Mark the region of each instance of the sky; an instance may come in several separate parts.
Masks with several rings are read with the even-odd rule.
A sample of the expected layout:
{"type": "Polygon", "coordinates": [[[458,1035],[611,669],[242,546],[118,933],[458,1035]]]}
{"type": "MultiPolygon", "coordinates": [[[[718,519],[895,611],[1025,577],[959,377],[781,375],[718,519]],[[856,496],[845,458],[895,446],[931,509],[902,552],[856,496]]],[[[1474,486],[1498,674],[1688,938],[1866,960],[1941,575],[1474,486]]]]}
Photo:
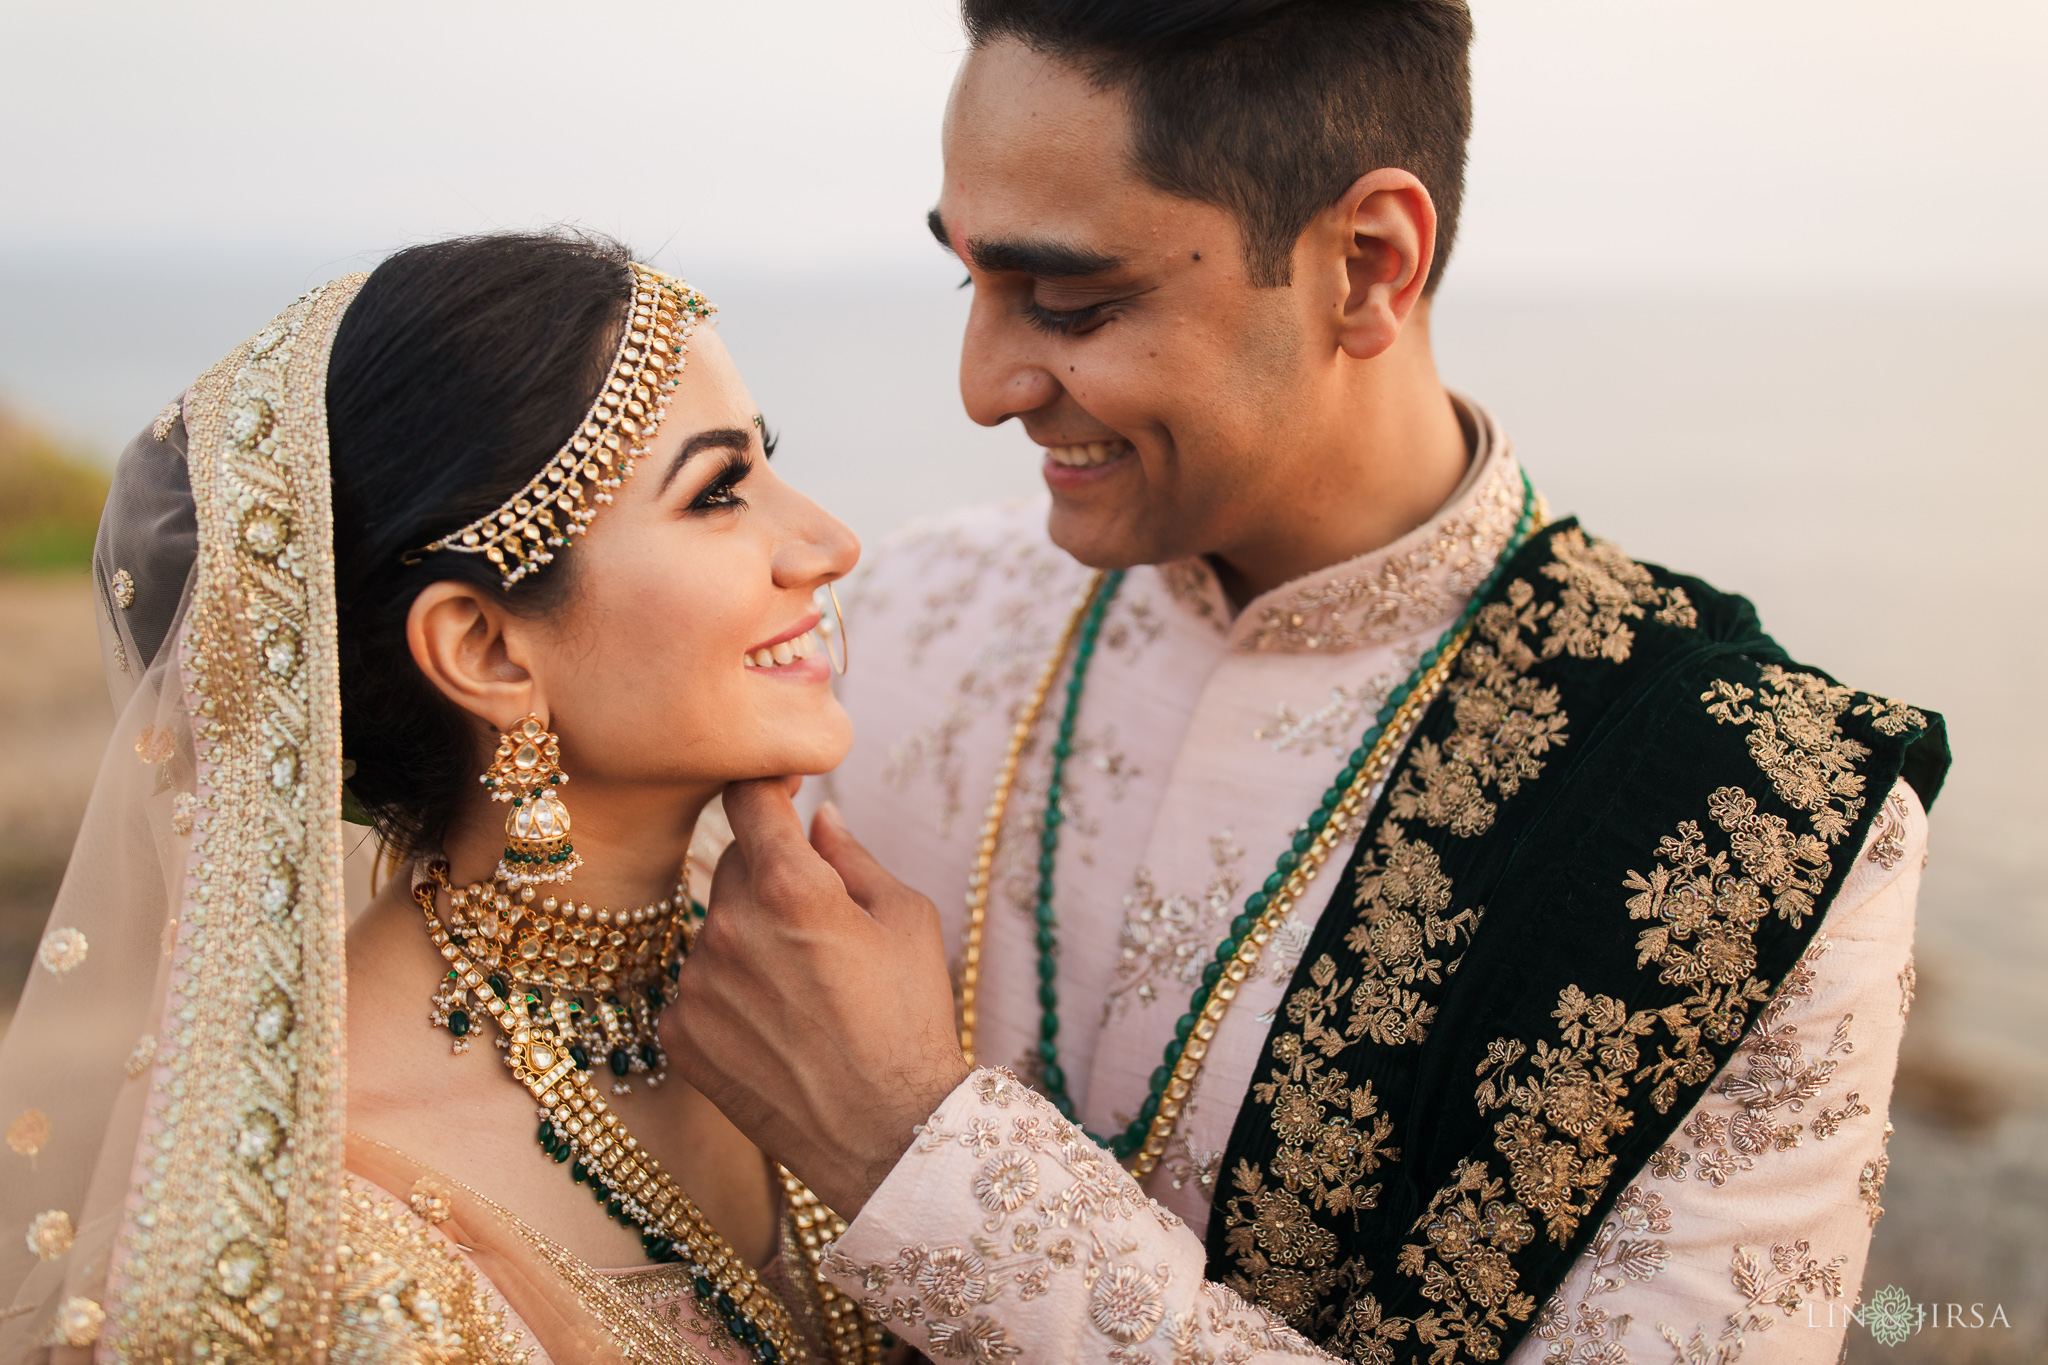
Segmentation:
{"type": "MultiPolygon", "coordinates": [[[[933,261],[920,221],[939,184],[938,119],[962,42],[951,0],[661,0],[579,5],[512,0],[377,0],[279,5],[272,0],[0,0],[0,260],[284,256],[312,267],[375,258],[399,244],[465,231],[573,221],[614,233],[670,264],[706,260],[780,279],[933,261]]],[[[2048,5],[2026,0],[1938,6],[1894,0],[1483,0],[1476,4],[1476,118],[1466,215],[1451,286],[1493,293],[2048,294],[2048,254],[2037,249],[2048,208],[2048,5]]]]}

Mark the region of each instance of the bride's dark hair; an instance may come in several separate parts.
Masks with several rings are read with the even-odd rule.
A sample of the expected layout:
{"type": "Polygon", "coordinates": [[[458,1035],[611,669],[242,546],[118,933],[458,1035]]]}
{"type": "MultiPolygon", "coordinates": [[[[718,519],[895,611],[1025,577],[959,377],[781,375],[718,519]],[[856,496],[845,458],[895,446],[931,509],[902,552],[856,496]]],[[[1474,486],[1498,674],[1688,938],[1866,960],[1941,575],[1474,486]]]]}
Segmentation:
{"type": "MultiPolygon", "coordinates": [[[[474,721],[429,684],[413,662],[406,638],[407,614],[418,593],[433,582],[456,578],[500,594],[499,571],[479,556],[443,552],[408,561],[419,548],[501,506],[559,450],[583,419],[607,373],[633,285],[625,247],[596,235],[506,233],[464,238],[403,249],[375,268],[339,324],[328,370],[327,405],[331,454],[341,710],[345,761],[354,766],[346,786],[389,845],[408,854],[437,848],[452,814],[471,794],[482,763],[474,721]]],[[[560,608],[573,583],[573,553],[510,589],[507,604],[522,612],[547,613],[560,608]]]]}

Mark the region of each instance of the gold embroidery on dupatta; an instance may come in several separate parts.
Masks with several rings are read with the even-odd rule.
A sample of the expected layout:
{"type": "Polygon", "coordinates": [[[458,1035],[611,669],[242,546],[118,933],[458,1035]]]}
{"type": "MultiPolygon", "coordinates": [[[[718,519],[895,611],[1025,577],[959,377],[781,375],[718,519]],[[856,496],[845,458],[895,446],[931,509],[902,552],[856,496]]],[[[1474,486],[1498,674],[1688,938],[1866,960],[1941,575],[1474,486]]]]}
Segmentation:
{"type": "MultiPolygon", "coordinates": [[[[188,454],[200,547],[181,664],[199,772],[192,851],[178,925],[161,1048],[130,1211],[148,1211],[109,1278],[121,1297],[109,1315],[124,1358],[184,1357],[195,1343],[211,1347],[218,1359],[311,1360],[332,1329],[329,1269],[341,1231],[341,964],[343,957],[338,819],[339,725],[332,692],[334,620],[323,381],[336,322],[365,277],[353,276],[310,292],[194,385],[184,413],[192,439],[188,454]]],[[[159,729],[138,739],[138,757],[159,764],[158,791],[166,789],[186,739],[159,729]]]]}
{"type": "MultiPolygon", "coordinates": [[[[1283,1034],[1276,1042],[1276,1054],[1284,1065],[1250,1088],[1255,1101],[1270,1108],[1279,1146],[1267,1171],[1241,1160],[1230,1176],[1236,1193],[1224,1202],[1229,1228],[1224,1241],[1237,1266],[1227,1283],[1302,1329],[1320,1301],[1338,1282],[1337,1240],[1311,1218],[1310,1207],[1330,1213],[1356,1212],[1377,1207],[1381,1184],[1364,1187],[1362,1179],[1400,1156],[1388,1143],[1394,1119],[1382,1111],[1369,1081],[1352,1087],[1349,1075],[1303,1045],[1304,1036],[1316,1039],[1321,1017],[1349,990],[1350,983],[1335,983],[1333,965],[1326,956],[1310,970],[1316,989],[1298,992],[1289,1007],[1290,1016],[1304,1022],[1304,1034],[1283,1034]]],[[[1341,1040],[1322,1050],[1333,1055],[1344,1046],[1341,1040]]]]}
{"type": "Polygon", "coordinates": [[[1412,988],[1418,982],[1437,984],[1456,971],[1463,954],[1446,959],[1430,953],[1456,946],[1461,937],[1468,946],[1485,910],[1476,906],[1445,917],[1451,903],[1451,886],[1432,847],[1406,838],[1399,823],[1388,819],[1375,837],[1379,847],[1365,851],[1358,866],[1354,898],[1360,914],[1344,938],[1346,947],[1360,956],[1361,976],[1338,982],[1335,961],[1326,953],[1311,969],[1310,984],[1295,992],[1286,1003],[1287,1017],[1300,1029],[1299,1040],[1330,1058],[1363,1037],[1388,1047],[1423,1042],[1437,1009],[1412,988]],[[1340,1031],[1330,1021],[1349,1011],[1340,1031]]]}
{"type": "Polygon", "coordinates": [[[1928,722],[1925,714],[1902,701],[1867,695],[1864,700],[1852,710],[1851,714],[1871,717],[1871,724],[1880,734],[1895,737],[1910,729],[1926,729],[1928,722]]]}
{"type": "Polygon", "coordinates": [[[1421,1296],[1442,1306],[1411,1320],[1418,1343],[1433,1346],[1431,1361],[1450,1361],[1461,1349],[1470,1360],[1498,1359],[1501,1333],[1508,1330],[1508,1320],[1525,1321],[1537,1310],[1533,1297],[1519,1290],[1519,1274],[1511,1258],[1536,1236],[1523,1206],[1507,1196],[1506,1183],[1490,1175],[1484,1162],[1464,1160],[1454,1169],[1452,1182],[1438,1191],[1414,1227],[1426,1241],[1403,1245],[1396,1264],[1401,1273],[1419,1281],[1421,1296]]]}
{"type": "MultiPolygon", "coordinates": [[[[519,1365],[531,1359],[455,1248],[389,1199],[353,1188],[341,1197],[342,1241],[336,1253],[335,1299],[329,1360],[336,1365],[519,1365]]],[[[260,1351],[268,1338],[259,1325],[214,1305],[214,1321],[244,1348],[260,1351]]]]}
{"type": "MultiPolygon", "coordinates": [[[[1294,1031],[1276,1036],[1273,1051],[1286,1067],[1252,1090],[1255,1101],[1269,1105],[1281,1149],[1268,1173],[1242,1162],[1231,1177],[1239,1193],[1224,1203],[1233,1286],[1299,1325],[1352,1270],[1330,1263],[1302,1192],[1318,1207],[1375,1208],[1381,1186],[1360,1189],[1360,1178],[1400,1155],[1383,1144],[1393,1127],[1369,1084],[1355,1087],[1327,1062],[1363,1037],[1391,1047],[1424,1040],[1436,1009],[1415,987],[1455,973],[1486,910],[1476,906],[1449,915],[1455,892],[1436,849],[1407,832],[1414,822],[1470,839],[1492,829],[1501,803],[1535,779],[1570,738],[1560,690],[1527,676],[1540,660],[1565,656],[1622,663],[1633,653],[1635,619],[1696,629],[1698,614],[1681,587],[1659,587],[1650,572],[1614,547],[1571,528],[1551,537],[1553,560],[1538,571],[1563,586],[1555,600],[1540,600],[1532,583],[1518,579],[1479,612],[1449,692],[1453,730],[1443,741],[1416,739],[1388,792],[1388,814],[1358,866],[1355,901],[1361,912],[1344,940],[1364,970],[1341,981],[1335,960],[1325,954],[1287,1005],[1294,1031]]],[[[1509,1162],[1507,1180],[1468,1159],[1413,1227],[1425,1240],[1404,1246],[1398,1264],[1437,1308],[1415,1318],[1387,1316],[1373,1293],[1354,1291],[1331,1344],[1357,1360],[1385,1361],[1411,1328],[1433,1362],[1497,1359],[1502,1333],[1537,1310],[1511,1258],[1535,1237],[1530,1210],[1542,1215],[1549,1236],[1564,1242],[1605,1191],[1615,1163],[1607,1142],[1632,1122],[1623,1102],[1635,1081],[1655,1076],[1667,1110],[1678,1084],[1704,1082],[1715,1068],[1683,1006],[1630,1013],[1619,1001],[1569,988],[1559,996],[1560,1044],[1496,1041],[1478,1070],[1480,1108],[1513,1110],[1496,1125],[1496,1147],[1509,1162]],[[1678,1054],[1641,1069],[1640,1040],[1661,1027],[1673,1032],[1678,1054]]],[[[1811,842],[1787,845],[1761,816],[1743,826],[1744,846],[1786,896],[1805,888],[1811,842]]],[[[1705,981],[1743,962],[1743,953],[1717,939],[1681,949],[1705,981]]]]}

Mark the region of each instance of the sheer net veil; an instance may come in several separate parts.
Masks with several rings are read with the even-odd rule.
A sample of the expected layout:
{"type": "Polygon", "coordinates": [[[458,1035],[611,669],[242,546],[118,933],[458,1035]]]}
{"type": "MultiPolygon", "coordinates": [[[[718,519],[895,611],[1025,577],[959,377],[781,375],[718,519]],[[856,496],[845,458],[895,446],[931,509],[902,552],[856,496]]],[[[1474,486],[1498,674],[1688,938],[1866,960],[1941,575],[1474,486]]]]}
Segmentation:
{"type": "Polygon", "coordinates": [[[319,1359],[328,1353],[342,1199],[344,930],[339,813],[341,756],[325,385],[334,330],[365,277],[355,275],[311,291],[204,375],[121,456],[93,557],[103,658],[118,720],[19,1009],[0,1052],[0,1361],[57,1358],[219,1359],[208,1340],[241,1340],[269,1359],[319,1359]]]}

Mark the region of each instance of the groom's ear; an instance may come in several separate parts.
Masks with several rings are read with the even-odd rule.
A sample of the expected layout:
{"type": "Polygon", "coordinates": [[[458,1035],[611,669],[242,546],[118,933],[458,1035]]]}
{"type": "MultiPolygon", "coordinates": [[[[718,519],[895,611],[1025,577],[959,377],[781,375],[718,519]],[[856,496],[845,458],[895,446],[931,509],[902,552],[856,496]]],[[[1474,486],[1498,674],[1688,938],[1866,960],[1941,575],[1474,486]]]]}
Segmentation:
{"type": "Polygon", "coordinates": [[[457,705],[503,732],[528,714],[546,714],[546,706],[510,614],[489,590],[456,580],[444,580],[428,586],[414,600],[407,618],[407,641],[415,663],[433,686],[457,705]]]}

